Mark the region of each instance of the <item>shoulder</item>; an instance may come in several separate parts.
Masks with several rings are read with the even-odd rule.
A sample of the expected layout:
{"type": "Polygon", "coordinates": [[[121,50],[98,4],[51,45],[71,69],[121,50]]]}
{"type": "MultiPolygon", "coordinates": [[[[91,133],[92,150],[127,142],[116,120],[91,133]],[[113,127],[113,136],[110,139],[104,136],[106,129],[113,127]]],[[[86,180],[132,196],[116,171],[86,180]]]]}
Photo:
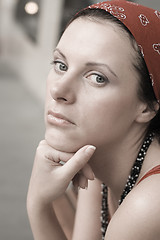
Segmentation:
{"type": "Polygon", "coordinates": [[[111,220],[110,224],[109,224],[106,236],[106,240],[120,240],[118,239],[128,240],[128,239],[132,240],[136,239],[137,240],[155,240],[160,239],[160,186],[160,174],[156,174],[149,177],[144,180],[131,191],[116,212],[111,220]]]}

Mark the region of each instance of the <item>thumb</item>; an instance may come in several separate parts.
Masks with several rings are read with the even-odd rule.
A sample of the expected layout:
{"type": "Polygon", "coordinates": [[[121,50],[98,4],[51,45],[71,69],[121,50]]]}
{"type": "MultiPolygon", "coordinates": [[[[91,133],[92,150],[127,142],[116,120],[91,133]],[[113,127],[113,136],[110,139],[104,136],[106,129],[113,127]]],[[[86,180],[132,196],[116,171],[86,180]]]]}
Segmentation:
{"type": "Polygon", "coordinates": [[[64,172],[65,170],[65,175],[67,175],[70,180],[74,177],[77,172],[80,171],[89,160],[92,156],[95,151],[96,147],[91,145],[87,145],[79,149],[71,159],[67,162],[65,164],[63,167],[64,172]]]}

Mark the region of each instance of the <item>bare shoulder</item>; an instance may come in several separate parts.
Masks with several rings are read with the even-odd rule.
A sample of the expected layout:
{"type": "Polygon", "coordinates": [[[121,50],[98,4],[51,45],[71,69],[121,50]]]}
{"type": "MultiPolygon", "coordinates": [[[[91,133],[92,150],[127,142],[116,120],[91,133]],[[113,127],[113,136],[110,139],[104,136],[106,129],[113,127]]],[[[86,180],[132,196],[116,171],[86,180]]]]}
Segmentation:
{"type": "Polygon", "coordinates": [[[120,239],[126,240],[130,239],[131,240],[156,240],[160,239],[160,174],[156,174],[149,177],[144,180],[131,191],[116,212],[110,222],[106,235],[106,240],[122,240],[120,239]]]}

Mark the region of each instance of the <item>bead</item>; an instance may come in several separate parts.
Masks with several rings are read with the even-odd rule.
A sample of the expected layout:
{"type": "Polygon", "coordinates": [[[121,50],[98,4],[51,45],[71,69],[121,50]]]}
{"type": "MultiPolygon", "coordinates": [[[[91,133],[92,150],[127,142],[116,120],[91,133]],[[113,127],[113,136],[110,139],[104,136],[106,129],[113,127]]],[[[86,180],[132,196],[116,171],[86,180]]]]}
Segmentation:
{"type": "MultiPolygon", "coordinates": [[[[135,184],[139,176],[144,159],[147,151],[152,141],[153,141],[154,133],[150,133],[146,138],[139,152],[135,162],[131,169],[130,175],[129,175],[125,185],[125,187],[122,193],[121,197],[119,201],[119,205],[121,204],[130,191],[131,191],[135,184]]],[[[105,235],[108,224],[108,205],[107,200],[108,190],[104,183],[103,185],[102,183],[102,200],[101,219],[101,224],[102,240],[106,239],[105,238],[105,235]]]]}

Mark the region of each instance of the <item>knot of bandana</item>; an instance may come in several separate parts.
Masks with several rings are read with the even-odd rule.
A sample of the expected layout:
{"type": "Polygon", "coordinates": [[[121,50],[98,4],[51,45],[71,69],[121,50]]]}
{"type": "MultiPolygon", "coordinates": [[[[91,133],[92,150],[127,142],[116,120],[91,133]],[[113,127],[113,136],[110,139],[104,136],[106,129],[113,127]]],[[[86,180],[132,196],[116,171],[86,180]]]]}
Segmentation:
{"type": "Polygon", "coordinates": [[[140,48],[143,57],[146,63],[150,76],[152,83],[153,89],[158,102],[160,102],[160,12],[144,6],[135,3],[122,0],[115,0],[111,1],[107,1],[94,4],[87,8],[93,8],[102,9],[108,12],[120,20],[131,32],[140,48]]]}

